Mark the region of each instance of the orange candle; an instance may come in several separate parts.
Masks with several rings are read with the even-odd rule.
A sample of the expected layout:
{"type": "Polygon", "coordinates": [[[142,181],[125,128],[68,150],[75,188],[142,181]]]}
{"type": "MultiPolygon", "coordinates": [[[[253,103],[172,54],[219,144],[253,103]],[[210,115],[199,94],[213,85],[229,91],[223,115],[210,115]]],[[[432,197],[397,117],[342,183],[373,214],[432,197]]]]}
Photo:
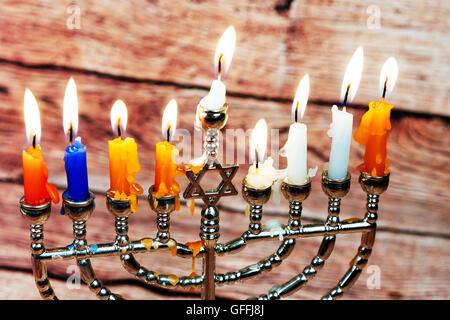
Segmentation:
{"type": "Polygon", "coordinates": [[[114,104],[111,110],[111,123],[113,131],[118,137],[116,139],[108,141],[109,149],[110,186],[110,192],[114,193],[114,198],[118,200],[123,199],[129,199],[132,212],[136,212],[139,210],[137,204],[137,196],[143,194],[143,189],[135,180],[134,175],[141,170],[137,150],[137,145],[134,139],[129,137],[122,139],[122,136],[125,135],[127,122],[127,111],[126,106],[122,100],[117,100],[114,104]]]}
{"type": "Polygon", "coordinates": [[[41,146],[39,145],[41,133],[40,116],[37,102],[30,90],[26,88],[24,103],[24,113],[28,143],[32,145],[27,150],[23,150],[22,156],[23,160],[24,197],[26,204],[36,206],[44,204],[52,201],[55,203],[59,203],[59,195],[55,186],[47,182],[48,175],[48,171],[43,158],[42,153],[41,146]]]}
{"type": "Polygon", "coordinates": [[[185,167],[181,165],[176,165],[176,158],[180,152],[170,142],[171,137],[174,135],[176,128],[177,110],[178,108],[175,100],[173,98],[166,107],[163,114],[162,125],[162,134],[166,141],[161,141],[156,144],[155,173],[154,196],[158,198],[165,196],[177,196],[181,190],[179,184],[175,181],[175,177],[183,175],[185,172],[185,167]]]}
{"type": "Polygon", "coordinates": [[[383,66],[380,76],[380,89],[381,101],[374,101],[370,102],[368,111],[363,116],[358,129],[354,135],[354,139],[359,143],[366,146],[364,157],[364,162],[357,167],[360,172],[364,172],[374,176],[384,176],[389,173],[389,161],[387,157],[387,132],[391,129],[390,114],[393,105],[385,102],[385,98],[391,93],[395,84],[398,74],[398,67],[395,58],[389,58],[383,66]]]}

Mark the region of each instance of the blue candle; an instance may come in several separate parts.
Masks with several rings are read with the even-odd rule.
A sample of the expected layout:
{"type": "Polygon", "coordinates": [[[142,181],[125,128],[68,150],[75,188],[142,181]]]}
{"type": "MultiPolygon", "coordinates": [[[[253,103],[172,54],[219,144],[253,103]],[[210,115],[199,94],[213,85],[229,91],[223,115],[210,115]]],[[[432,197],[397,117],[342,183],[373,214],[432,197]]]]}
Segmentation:
{"type": "Polygon", "coordinates": [[[70,199],[77,202],[86,201],[89,197],[89,192],[87,171],[86,152],[86,148],[81,142],[81,138],[77,137],[74,142],[66,148],[64,156],[65,166],[65,170],[66,170],[68,187],[65,195],[70,199]]]}

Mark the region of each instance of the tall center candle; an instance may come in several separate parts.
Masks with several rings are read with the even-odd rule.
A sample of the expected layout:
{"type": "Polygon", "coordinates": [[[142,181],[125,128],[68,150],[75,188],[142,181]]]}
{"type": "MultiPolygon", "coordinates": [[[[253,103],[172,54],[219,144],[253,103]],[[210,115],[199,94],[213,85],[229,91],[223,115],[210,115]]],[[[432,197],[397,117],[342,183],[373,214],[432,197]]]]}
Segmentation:
{"type": "Polygon", "coordinates": [[[78,121],[78,103],[76,86],[73,78],[70,78],[65,92],[63,108],[63,125],[66,138],[69,142],[69,145],[66,149],[64,155],[64,160],[68,186],[64,196],[73,201],[79,202],[86,201],[89,197],[89,192],[87,168],[86,153],[86,148],[81,142],[81,137],[77,137],[78,121]]]}
{"type": "Polygon", "coordinates": [[[230,25],[226,30],[221,37],[217,45],[214,58],[215,70],[217,74],[217,79],[212,81],[212,84],[208,95],[201,99],[200,104],[202,107],[209,111],[218,111],[222,109],[226,101],[225,95],[226,95],[226,85],[221,81],[221,77],[228,71],[233,55],[236,39],[236,33],[234,27],[230,25]]]}

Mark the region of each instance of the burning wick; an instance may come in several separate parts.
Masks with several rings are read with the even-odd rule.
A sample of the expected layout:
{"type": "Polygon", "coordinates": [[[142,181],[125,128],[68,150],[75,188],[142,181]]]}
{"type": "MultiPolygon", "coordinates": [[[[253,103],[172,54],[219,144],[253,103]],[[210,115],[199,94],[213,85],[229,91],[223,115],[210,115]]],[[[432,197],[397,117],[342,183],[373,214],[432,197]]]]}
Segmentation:
{"type": "Polygon", "coordinates": [[[34,133],[32,143],[33,148],[37,147],[36,146],[36,136],[34,133]]]}
{"type": "Polygon", "coordinates": [[[170,142],[170,129],[171,129],[170,125],[168,125],[167,132],[167,142],[170,142]]]}
{"type": "Polygon", "coordinates": [[[348,96],[351,85],[350,82],[347,87],[346,93],[344,99],[343,104],[342,102],[343,108],[344,111],[346,109],[348,96]]]}
{"type": "Polygon", "coordinates": [[[121,135],[120,122],[121,118],[118,118],[118,122],[117,127],[118,137],[121,137],[121,135]]]}
{"type": "Polygon", "coordinates": [[[382,97],[382,99],[384,99],[386,94],[387,86],[388,78],[386,75],[386,81],[385,79],[384,85],[382,97]]]}
{"type": "Polygon", "coordinates": [[[255,163],[257,170],[259,167],[259,161],[258,152],[259,151],[255,150],[255,155],[256,165],[255,163]]]}
{"type": "Polygon", "coordinates": [[[73,141],[73,128],[72,123],[70,123],[69,134],[69,142],[72,143],[73,141]]]}
{"type": "Polygon", "coordinates": [[[223,53],[221,53],[218,60],[218,80],[221,80],[221,75],[222,63],[223,53]]]}
{"type": "Polygon", "coordinates": [[[298,122],[298,111],[299,101],[297,101],[296,108],[294,114],[294,121],[297,122],[298,122]]]}

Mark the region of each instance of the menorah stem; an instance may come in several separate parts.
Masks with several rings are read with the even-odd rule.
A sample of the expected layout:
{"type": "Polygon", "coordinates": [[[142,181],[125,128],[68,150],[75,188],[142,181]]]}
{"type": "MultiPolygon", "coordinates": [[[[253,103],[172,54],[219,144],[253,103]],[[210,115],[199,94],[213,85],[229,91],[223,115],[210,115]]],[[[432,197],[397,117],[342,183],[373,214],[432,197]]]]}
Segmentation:
{"type": "Polygon", "coordinates": [[[378,208],[379,196],[381,194],[388,188],[389,180],[389,174],[382,177],[373,177],[365,173],[361,173],[359,180],[361,187],[367,194],[366,209],[367,209],[364,221],[369,222],[373,227],[368,233],[364,233],[361,238],[361,242],[356,255],[351,262],[351,266],[336,286],[326,295],[321,298],[325,300],[332,300],[341,298],[345,292],[351,288],[357,280],[365,267],[372,252],[372,248],[374,244],[376,232],[376,224],[378,208]]]}
{"type": "Polygon", "coordinates": [[[291,230],[295,231],[300,229],[301,223],[302,205],[302,201],[297,201],[293,200],[295,201],[290,201],[289,206],[289,224],[290,230],[291,230]]]}
{"type": "Polygon", "coordinates": [[[36,225],[31,225],[30,228],[31,245],[32,255],[31,259],[32,265],[32,271],[35,279],[36,285],[42,298],[48,300],[57,300],[57,299],[48,279],[47,271],[47,267],[44,261],[35,258],[35,255],[39,255],[43,253],[45,249],[43,241],[44,239],[43,224],[36,225]]]}
{"type": "Polygon", "coordinates": [[[202,215],[200,230],[200,237],[204,243],[205,253],[203,257],[203,269],[204,281],[201,296],[203,300],[215,300],[215,261],[216,257],[215,250],[215,245],[220,235],[219,232],[219,212],[215,206],[206,206],[202,210],[201,217],[202,215]]]}
{"type": "Polygon", "coordinates": [[[23,217],[30,226],[31,252],[31,262],[33,275],[35,279],[35,283],[42,298],[48,300],[57,300],[57,299],[48,279],[46,262],[38,258],[45,252],[44,239],[44,232],[43,228],[44,224],[48,219],[51,212],[51,202],[36,206],[26,204],[24,197],[20,198],[20,210],[23,217]]]}
{"type": "Polygon", "coordinates": [[[158,232],[157,233],[157,238],[160,242],[164,243],[168,242],[170,238],[170,234],[169,230],[170,226],[170,212],[158,212],[157,215],[156,219],[158,232]]]}
{"type": "Polygon", "coordinates": [[[215,252],[215,246],[216,240],[208,240],[204,241],[205,253],[203,260],[203,266],[204,282],[201,294],[201,300],[215,300],[215,259],[216,261],[215,252]]]}
{"type": "Polygon", "coordinates": [[[86,237],[86,223],[93,211],[95,206],[94,201],[95,197],[91,193],[90,196],[86,201],[79,202],[73,201],[69,198],[63,195],[63,208],[65,212],[73,222],[73,232],[74,238],[73,245],[77,253],[76,258],[81,275],[81,279],[88,285],[89,289],[97,295],[101,300],[114,300],[121,299],[121,297],[113,293],[103,285],[101,281],[97,279],[89,258],[90,254],[90,248],[87,244],[86,237]]]}
{"type": "Polygon", "coordinates": [[[249,209],[250,214],[249,216],[250,220],[249,229],[251,233],[256,235],[260,233],[262,229],[261,222],[263,210],[262,211],[263,206],[258,204],[250,204],[250,211],[249,209]]]}

